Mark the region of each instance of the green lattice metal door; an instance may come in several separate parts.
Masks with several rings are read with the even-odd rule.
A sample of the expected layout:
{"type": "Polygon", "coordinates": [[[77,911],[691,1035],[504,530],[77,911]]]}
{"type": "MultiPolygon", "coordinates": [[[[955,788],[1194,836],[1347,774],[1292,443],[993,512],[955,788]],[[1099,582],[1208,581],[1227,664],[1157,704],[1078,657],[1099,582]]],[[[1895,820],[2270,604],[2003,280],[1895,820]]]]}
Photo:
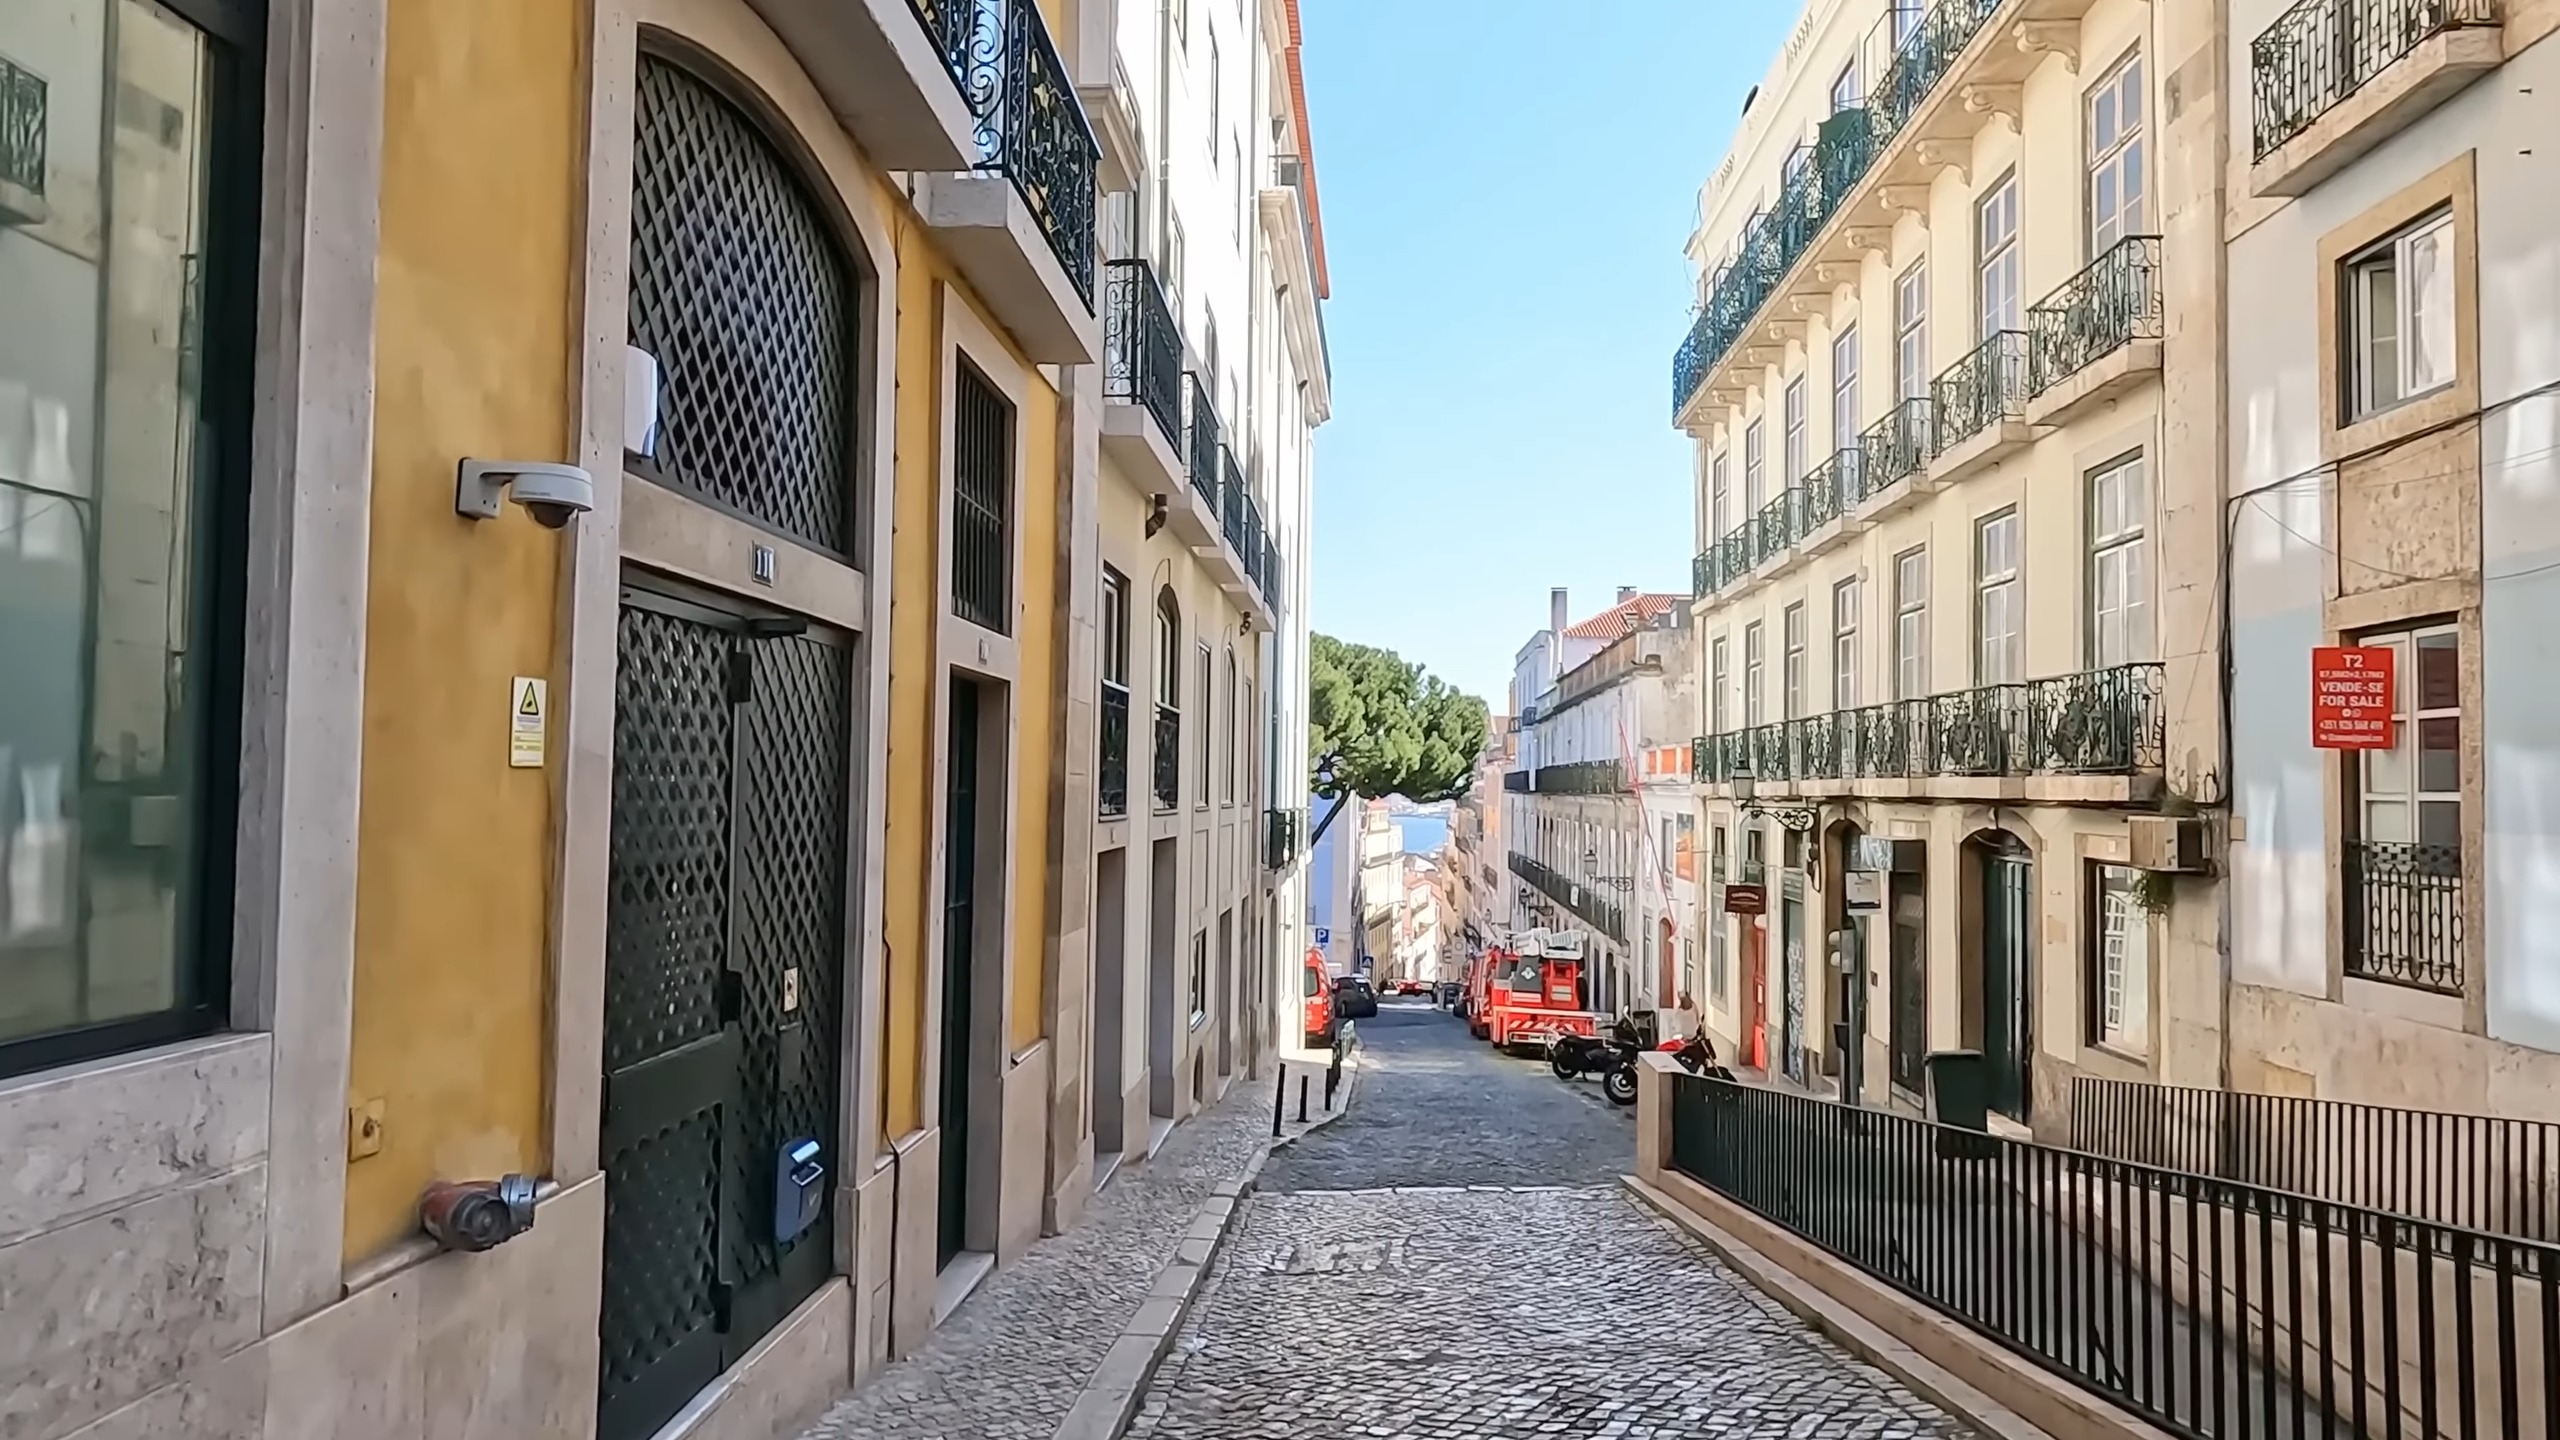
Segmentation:
{"type": "Polygon", "coordinates": [[[797,1142],[814,1139],[833,1173],[845,903],[849,664],[844,643],[790,621],[749,616],[712,598],[626,586],[621,609],[608,937],[603,1141],[607,1188],[599,1434],[606,1440],[648,1435],[826,1279],[833,1247],[822,1196],[816,1223],[786,1238],[777,1227],[782,1155],[797,1142]]]}

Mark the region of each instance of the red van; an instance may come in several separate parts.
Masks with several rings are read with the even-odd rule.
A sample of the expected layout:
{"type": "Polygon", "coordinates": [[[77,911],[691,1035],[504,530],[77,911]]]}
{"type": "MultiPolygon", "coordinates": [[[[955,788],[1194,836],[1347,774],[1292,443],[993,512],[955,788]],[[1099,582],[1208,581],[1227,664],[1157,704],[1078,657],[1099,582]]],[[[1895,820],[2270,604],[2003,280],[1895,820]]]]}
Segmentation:
{"type": "Polygon", "coordinates": [[[1333,1042],[1334,1022],[1330,979],[1322,952],[1311,948],[1305,957],[1302,982],[1302,994],[1304,998],[1304,1037],[1309,1048],[1328,1048],[1333,1042]]]}

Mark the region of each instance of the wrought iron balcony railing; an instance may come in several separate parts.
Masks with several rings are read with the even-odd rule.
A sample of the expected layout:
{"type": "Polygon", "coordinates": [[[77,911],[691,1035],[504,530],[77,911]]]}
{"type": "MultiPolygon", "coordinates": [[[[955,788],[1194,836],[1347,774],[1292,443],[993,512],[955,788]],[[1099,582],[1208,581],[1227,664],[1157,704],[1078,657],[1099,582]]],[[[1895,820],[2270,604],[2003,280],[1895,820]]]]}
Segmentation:
{"type": "MultiPolygon", "coordinates": [[[[1895,47],[1867,107],[1841,110],[1824,123],[1809,151],[1786,167],[1777,200],[1745,224],[1734,259],[1715,273],[1672,363],[1672,410],[1677,414],[1750,326],[1797,261],[1811,248],[1886,147],[1897,137],[1953,67],[1956,58],[2008,0],[1939,0],[1895,47]]],[[[1879,25],[1879,36],[1889,35],[1890,17],[1879,25]]]]}
{"type": "Polygon", "coordinates": [[[1693,557],[1693,598],[1703,599],[1715,593],[1719,586],[1719,576],[1717,571],[1715,550],[1711,548],[1693,557]]]}
{"type": "Polygon", "coordinates": [[[1089,309],[1095,300],[1095,218],[1099,146],[1038,7],[1032,0],[910,0],[953,74],[977,122],[978,169],[1000,172],[1011,180],[1067,276],[1089,309]]]}
{"type": "Polygon", "coordinates": [[[2026,332],[2002,331],[1994,333],[1932,381],[1932,403],[1936,424],[1934,450],[1940,454],[2006,420],[2022,419],[2026,394],[2026,332]]]}
{"type": "Polygon", "coordinates": [[[1574,795],[1626,793],[1630,788],[1625,764],[1617,759],[1560,764],[1541,767],[1535,773],[1534,787],[1537,792],[1574,795]]]}
{"type": "Polygon", "coordinates": [[[41,198],[45,190],[47,151],[47,86],[44,79],[0,56],[0,183],[12,184],[41,198]]]}
{"type": "Polygon", "coordinates": [[[1719,572],[1725,584],[1731,584],[1750,573],[1757,563],[1757,516],[1745,518],[1742,523],[1719,539],[1715,548],[1719,572]]]}
{"type": "Polygon", "coordinates": [[[2129,236],[2118,242],[2029,311],[2029,395],[2039,395],[2103,357],[2135,341],[2162,338],[2163,307],[2160,274],[2160,239],[2155,236],[2129,236]]]}
{"type": "Polygon", "coordinates": [[[2499,0],[2300,0],[2251,43],[2251,82],[2254,158],[2262,160],[2434,35],[2458,28],[2501,24],[2499,0]]]}
{"type": "Polygon", "coordinates": [[[1232,450],[1222,447],[1221,454],[1220,518],[1222,531],[1230,547],[1241,557],[1245,550],[1245,502],[1248,497],[1244,473],[1232,450]]]}
{"type": "Polygon", "coordinates": [[[1267,812],[1266,849],[1266,865],[1270,870],[1283,871],[1289,868],[1304,851],[1307,817],[1303,810],[1274,808],[1267,812]]]}
{"type": "Polygon", "coordinates": [[[1599,933],[1614,941],[1626,943],[1623,907],[1597,890],[1574,881],[1529,856],[1514,852],[1510,856],[1510,868],[1533,888],[1589,924],[1599,933]]]}
{"type": "Polygon", "coordinates": [[[1861,480],[1869,496],[1922,472],[1934,453],[1933,444],[1936,430],[1932,400],[1924,397],[1909,397],[1898,402],[1878,422],[1860,434],[1861,480]]]}
{"type": "Polygon", "coordinates": [[[1194,491],[1215,508],[1219,499],[1220,457],[1223,447],[1222,425],[1201,376],[1196,371],[1188,374],[1186,387],[1187,421],[1186,426],[1188,475],[1194,491]]]}
{"type": "Polygon", "coordinates": [[[2460,847],[2349,840],[2342,845],[2344,969],[2349,976],[2453,995],[2464,990],[2463,856],[2460,847]]]}
{"type": "Polygon", "coordinates": [[[1181,791],[1181,765],[1180,761],[1181,717],[1178,708],[1159,702],[1156,707],[1154,722],[1153,791],[1156,808],[1162,813],[1179,809],[1181,791]]]}
{"type": "Polygon", "coordinates": [[[1509,793],[1527,794],[1533,791],[1532,776],[1529,771],[1515,769],[1504,772],[1503,787],[1509,793]]]}
{"type": "Polygon", "coordinates": [[[1753,522],[1753,565],[1764,564],[1784,554],[1798,539],[1797,512],[1797,491],[1791,486],[1765,504],[1753,522]]]}
{"type": "Polygon", "coordinates": [[[1102,817],[1123,818],[1129,813],[1129,779],[1131,699],[1128,687],[1104,680],[1100,685],[1099,750],[1097,769],[1098,808],[1102,817]]]}
{"type": "Polygon", "coordinates": [[[2139,663],[2016,684],[1988,686],[1804,717],[1701,738],[1693,748],[1693,776],[1702,783],[1726,783],[1746,759],[1756,780],[1831,781],[1870,778],[2014,777],[2041,775],[2127,775],[2160,770],[2165,759],[2165,720],[2158,663],[2139,663]]]}
{"type": "Polygon", "coordinates": [[[1868,496],[1862,449],[1852,445],[1836,452],[1808,474],[1801,488],[1800,519],[1806,536],[1841,517],[1855,513],[1868,496]]]}
{"type": "Polygon", "coordinates": [[[1182,338],[1163,288],[1150,263],[1140,259],[1111,260],[1105,267],[1106,335],[1104,381],[1106,398],[1142,404],[1155,419],[1168,444],[1179,450],[1182,442],[1182,338]]]}

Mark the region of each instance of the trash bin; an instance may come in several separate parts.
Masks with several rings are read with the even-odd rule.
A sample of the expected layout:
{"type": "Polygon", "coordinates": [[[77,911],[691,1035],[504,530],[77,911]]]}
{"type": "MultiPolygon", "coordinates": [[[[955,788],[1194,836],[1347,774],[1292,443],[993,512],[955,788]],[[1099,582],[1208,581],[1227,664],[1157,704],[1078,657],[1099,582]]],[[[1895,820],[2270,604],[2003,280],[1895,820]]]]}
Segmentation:
{"type": "Polygon", "coordinates": [[[1981,1158],[1993,1152],[1988,1137],[1988,1069],[1982,1052],[1970,1050],[1931,1051],[1924,1059],[1928,1119],[1938,1126],[1936,1150],[1940,1158],[1981,1158]]]}

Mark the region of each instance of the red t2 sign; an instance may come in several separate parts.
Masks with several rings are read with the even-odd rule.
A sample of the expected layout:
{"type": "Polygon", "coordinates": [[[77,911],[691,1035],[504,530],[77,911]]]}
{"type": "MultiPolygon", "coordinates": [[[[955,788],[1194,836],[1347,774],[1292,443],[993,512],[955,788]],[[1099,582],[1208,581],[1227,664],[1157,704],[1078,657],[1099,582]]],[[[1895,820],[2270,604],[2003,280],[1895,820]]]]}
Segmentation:
{"type": "Polygon", "coordinates": [[[2395,650],[2378,646],[2316,647],[2312,653],[2312,744],[2318,748],[2355,750],[2390,748],[2393,744],[2394,670],[2395,650]]]}

